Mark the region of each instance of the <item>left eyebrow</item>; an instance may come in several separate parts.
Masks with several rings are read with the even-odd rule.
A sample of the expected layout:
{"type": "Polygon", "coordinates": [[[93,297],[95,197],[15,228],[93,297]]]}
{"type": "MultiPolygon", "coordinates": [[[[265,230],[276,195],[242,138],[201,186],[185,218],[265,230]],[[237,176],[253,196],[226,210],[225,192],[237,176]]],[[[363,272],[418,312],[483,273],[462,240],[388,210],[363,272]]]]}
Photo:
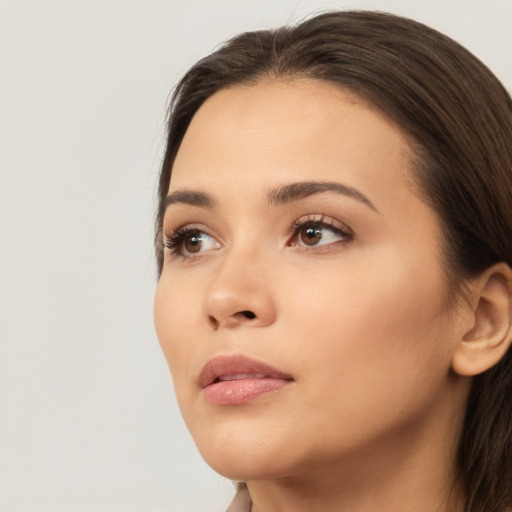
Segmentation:
{"type": "Polygon", "coordinates": [[[330,192],[343,195],[354,199],[364,204],[377,212],[378,210],[369,198],[360,191],[358,189],[335,182],[298,182],[280,186],[271,190],[268,196],[268,201],[270,205],[279,205],[303,199],[315,195],[330,192]]]}

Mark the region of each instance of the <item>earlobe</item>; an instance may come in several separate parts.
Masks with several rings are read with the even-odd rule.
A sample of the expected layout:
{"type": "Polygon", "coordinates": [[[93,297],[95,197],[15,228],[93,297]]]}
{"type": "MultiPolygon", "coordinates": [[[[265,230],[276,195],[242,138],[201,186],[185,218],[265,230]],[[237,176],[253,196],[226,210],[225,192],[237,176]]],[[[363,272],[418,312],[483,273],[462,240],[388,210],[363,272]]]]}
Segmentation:
{"type": "Polygon", "coordinates": [[[489,268],[472,283],[470,301],[473,309],[470,324],[456,344],[453,356],[452,367],[457,374],[465,376],[475,376],[484,372],[499,362],[504,356],[511,345],[512,335],[512,271],[509,266],[504,263],[498,263],[489,268]]]}

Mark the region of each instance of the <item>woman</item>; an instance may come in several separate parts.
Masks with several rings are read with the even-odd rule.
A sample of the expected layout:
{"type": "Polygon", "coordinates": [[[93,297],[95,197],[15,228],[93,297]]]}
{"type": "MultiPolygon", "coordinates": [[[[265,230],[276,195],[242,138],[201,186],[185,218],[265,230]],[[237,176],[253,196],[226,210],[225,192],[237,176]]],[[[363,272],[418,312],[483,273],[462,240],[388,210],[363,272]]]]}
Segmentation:
{"type": "Polygon", "coordinates": [[[512,365],[511,361],[512,223],[512,101],[507,92],[483,64],[452,40],[414,21],[373,12],[334,12],[320,15],[293,27],[241,34],[195,65],[179,83],[171,106],[167,146],[160,179],[156,242],[160,276],[155,301],[156,331],[172,372],[178,401],[187,425],[203,457],[217,472],[243,483],[230,511],[425,511],[504,512],[512,507],[512,365]]]}

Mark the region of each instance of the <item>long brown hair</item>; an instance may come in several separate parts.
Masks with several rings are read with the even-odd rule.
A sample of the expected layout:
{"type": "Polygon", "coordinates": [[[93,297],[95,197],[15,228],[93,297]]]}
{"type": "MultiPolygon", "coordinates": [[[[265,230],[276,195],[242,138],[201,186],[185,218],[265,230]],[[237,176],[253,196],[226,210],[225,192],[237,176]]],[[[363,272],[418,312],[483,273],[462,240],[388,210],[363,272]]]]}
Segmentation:
{"type": "MultiPolygon", "coordinates": [[[[390,118],[407,134],[415,157],[413,173],[424,200],[437,212],[443,223],[444,261],[450,284],[455,288],[465,279],[476,276],[495,262],[503,261],[512,267],[512,101],[506,90],[484,64],[453,40],[415,21],[387,14],[364,11],[341,11],[321,14],[295,26],[245,33],[235,37],[191,68],[175,89],[169,112],[167,144],[160,177],[155,243],[159,273],[163,265],[162,234],[163,205],[170,183],[173,162],[191,119],[206,99],[219,90],[233,85],[254,83],[263,78],[309,77],[330,82],[357,94],[390,118]]],[[[499,364],[474,379],[458,450],[459,477],[465,486],[467,512],[501,512],[512,506],[512,354],[511,350],[499,364]]]]}

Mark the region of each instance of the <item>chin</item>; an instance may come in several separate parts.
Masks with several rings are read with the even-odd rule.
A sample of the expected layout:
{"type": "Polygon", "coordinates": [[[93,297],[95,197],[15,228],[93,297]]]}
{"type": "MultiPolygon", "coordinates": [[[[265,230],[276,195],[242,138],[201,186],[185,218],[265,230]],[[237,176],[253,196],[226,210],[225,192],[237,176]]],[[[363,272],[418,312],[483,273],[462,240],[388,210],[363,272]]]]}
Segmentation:
{"type": "Polygon", "coordinates": [[[202,454],[204,459],[212,469],[221,475],[231,480],[238,481],[245,481],[281,478],[286,476],[290,476],[290,471],[286,470],[292,466],[285,463],[276,453],[276,450],[269,454],[262,452],[256,453],[252,450],[242,453],[237,449],[222,453],[214,454],[210,453],[202,454]]]}
{"type": "MultiPolygon", "coordinates": [[[[200,453],[209,466],[218,473],[232,480],[241,481],[265,479],[270,477],[283,476],[287,474],[287,469],[293,466],[298,461],[289,461],[284,455],[291,450],[286,450],[285,441],[276,436],[269,434],[268,430],[248,429],[237,428],[235,431],[226,428],[210,430],[207,436],[193,435],[195,441],[200,453]]],[[[297,451],[292,449],[292,453],[297,451]]]]}

